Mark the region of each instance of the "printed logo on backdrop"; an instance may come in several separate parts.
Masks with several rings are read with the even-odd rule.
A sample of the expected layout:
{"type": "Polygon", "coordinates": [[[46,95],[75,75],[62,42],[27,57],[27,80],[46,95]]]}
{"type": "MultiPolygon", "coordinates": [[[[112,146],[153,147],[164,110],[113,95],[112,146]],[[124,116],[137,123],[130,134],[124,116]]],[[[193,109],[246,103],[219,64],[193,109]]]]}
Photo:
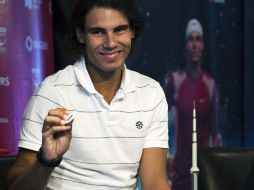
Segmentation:
{"type": "Polygon", "coordinates": [[[6,87],[10,86],[10,77],[0,76],[0,86],[5,86],[6,87]]]}
{"type": "Polygon", "coordinates": [[[42,81],[42,77],[41,79],[42,74],[41,73],[41,69],[39,68],[32,68],[32,79],[34,86],[34,87],[38,87],[38,86],[42,81]]]}
{"type": "Polygon", "coordinates": [[[7,37],[7,28],[5,27],[0,26],[0,55],[6,51],[7,37]]]}
{"type": "Polygon", "coordinates": [[[30,10],[36,10],[40,9],[40,8],[42,5],[42,0],[24,0],[25,2],[25,8],[26,8],[30,10]]]}
{"type": "Polygon", "coordinates": [[[26,39],[25,44],[26,48],[30,53],[33,49],[40,50],[48,51],[48,42],[45,41],[33,40],[31,36],[27,36],[26,39]]]}
{"type": "Polygon", "coordinates": [[[0,0],[0,4],[5,4],[7,1],[8,0],[0,0]]]}

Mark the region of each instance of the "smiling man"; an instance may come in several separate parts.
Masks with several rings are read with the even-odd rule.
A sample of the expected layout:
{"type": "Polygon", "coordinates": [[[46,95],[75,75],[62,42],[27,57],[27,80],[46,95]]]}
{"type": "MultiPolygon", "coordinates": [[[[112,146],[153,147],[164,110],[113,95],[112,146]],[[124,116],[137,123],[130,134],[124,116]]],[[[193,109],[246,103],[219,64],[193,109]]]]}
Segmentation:
{"type": "Polygon", "coordinates": [[[166,154],[168,146],[167,117],[168,109],[164,93],[158,82],[148,77],[127,69],[125,62],[143,29],[143,23],[137,13],[137,8],[133,0],[79,0],[74,8],[70,21],[70,46],[76,62],[44,80],[31,98],[25,110],[17,160],[9,173],[9,190],[25,189],[82,190],[86,189],[99,190],[133,190],[137,188],[137,176],[140,175],[143,190],[169,190],[166,172],[166,154]]]}
{"type": "Polygon", "coordinates": [[[187,23],[185,44],[186,52],[186,65],[184,69],[180,69],[169,74],[169,77],[166,82],[165,91],[169,107],[169,109],[174,108],[174,123],[176,134],[176,143],[175,157],[171,156],[168,160],[168,171],[172,180],[173,190],[191,190],[191,176],[190,172],[192,157],[191,158],[192,136],[193,103],[195,100],[197,120],[197,140],[199,148],[206,148],[212,146],[218,146],[220,143],[220,137],[217,133],[216,129],[217,111],[217,106],[218,98],[214,79],[205,71],[202,68],[202,59],[204,48],[203,28],[197,19],[192,19],[187,23]]]}

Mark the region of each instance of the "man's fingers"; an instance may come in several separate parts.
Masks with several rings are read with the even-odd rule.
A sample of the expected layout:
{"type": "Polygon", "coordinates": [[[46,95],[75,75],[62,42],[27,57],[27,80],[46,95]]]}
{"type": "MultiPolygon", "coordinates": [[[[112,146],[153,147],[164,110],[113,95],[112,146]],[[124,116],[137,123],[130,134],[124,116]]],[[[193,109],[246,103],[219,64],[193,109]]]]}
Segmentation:
{"type": "Polygon", "coordinates": [[[71,126],[51,126],[53,127],[49,127],[48,130],[47,129],[44,133],[44,135],[50,135],[48,136],[53,135],[58,132],[63,132],[67,131],[71,129],[71,126]]]}
{"type": "Polygon", "coordinates": [[[48,116],[58,117],[62,119],[65,119],[66,116],[70,114],[70,113],[67,109],[63,108],[58,108],[50,110],[49,109],[48,116]]]}
{"type": "Polygon", "coordinates": [[[42,127],[42,132],[44,133],[46,132],[54,126],[63,126],[64,124],[64,120],[61,119],[61,118],[53,116],[47,116],[44,121],[43,128],[42,127]]]}
{"type": "MultiPolygon", "coordinates": [[[[53,126],[63,126],[67,123],[65,121],[69,116],[70,112],[67,109],[63,108],[57,108],[55,109],[49,110],[48,114],[45,119],[44,122],[42,130],[42,133],[45,133],[53,128],[53,126]]],[[[61,129],[62,128],[58,129],[61,130],[61,129]]]]}
{"type": "Polygon", "coordinates": [[[53,126],[54,125],[58,125],[56,126],[60,125],[64,125],[64,121],[65,117],[64,115],[63,118],[62,118],[55,116],[46,116],[45,120],[44,121],[45,124],[49,124],[53,126]]]}

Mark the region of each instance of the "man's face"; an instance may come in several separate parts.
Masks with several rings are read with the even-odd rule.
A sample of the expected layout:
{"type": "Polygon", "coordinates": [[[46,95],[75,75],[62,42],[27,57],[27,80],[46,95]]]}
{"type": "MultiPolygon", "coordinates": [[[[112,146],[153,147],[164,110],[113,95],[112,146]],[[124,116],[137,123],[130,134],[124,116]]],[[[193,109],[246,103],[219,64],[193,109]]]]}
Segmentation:
{"type": "Polygon", "coordinates": [[[200,33],[195,31],[192,31],[187,38],[186,46],[188,59],[192,62],[200,62],[201,60],[203,50],[204,46],[204,42],[202,37],[200,33]]]}
{"type": "Polygon", "coordinates": [[[86,48],[86,58],[98,69],[102,71],[107,72],[115,71],[121,69],[125,60],[128,56],[130,52],[131,46],[131,41],[133,34],[132,30],[130,28],[129,23],[126,17],[120,12],[116,10],[108,8],[98,8],[96,7],[90,10],[85,18],[85,24],[84,39],[83,43],[85,44],[86,48]]]}

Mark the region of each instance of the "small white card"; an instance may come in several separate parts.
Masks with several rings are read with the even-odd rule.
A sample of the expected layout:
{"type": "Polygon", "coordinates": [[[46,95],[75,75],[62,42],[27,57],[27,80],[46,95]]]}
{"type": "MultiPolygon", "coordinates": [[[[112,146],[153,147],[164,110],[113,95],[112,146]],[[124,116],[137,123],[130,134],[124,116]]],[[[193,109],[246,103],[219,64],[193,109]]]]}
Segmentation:
{"type": "Polygon", "coordinates": [[[65,125],[68,124],[69,124],[74,120],[76,113],[76,111],[72,110],[74,111],[70,111],[70,113],[67,119],[65,119],[65,125]]]}

